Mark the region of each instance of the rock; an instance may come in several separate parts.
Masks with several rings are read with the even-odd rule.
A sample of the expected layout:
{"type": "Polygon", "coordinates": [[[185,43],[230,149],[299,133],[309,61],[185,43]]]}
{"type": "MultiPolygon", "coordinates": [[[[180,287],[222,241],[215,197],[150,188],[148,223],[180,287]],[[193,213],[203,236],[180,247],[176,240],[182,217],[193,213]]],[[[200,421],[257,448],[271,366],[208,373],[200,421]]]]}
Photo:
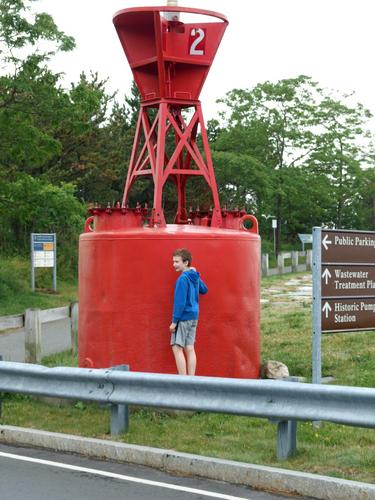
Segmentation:
{"type": "Polygon", "coordinates": [[[289,371],[287,366],[281,362],[272,360],[270,360],[263,363],[261,367],[261,378],[272,379],[282,379],[289,376],[289,371]]]}

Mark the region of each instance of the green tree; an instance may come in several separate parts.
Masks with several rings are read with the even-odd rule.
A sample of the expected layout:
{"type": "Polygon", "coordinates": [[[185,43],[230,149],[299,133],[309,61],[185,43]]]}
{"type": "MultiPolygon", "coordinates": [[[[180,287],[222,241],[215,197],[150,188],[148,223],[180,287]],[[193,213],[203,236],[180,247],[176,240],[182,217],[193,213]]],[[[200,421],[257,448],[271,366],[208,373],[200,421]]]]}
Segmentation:
{"type": "Polygon", "coordinates": [[[62,89],[59,83],[60,74],[52,74],[45,63],[58,50],[71,50],[74,46],[74,40],[60,32],[49,14],[32,14],[29,1],[7,0],[1,3],[0,36],[0,59],[5,72],[0,77],[0,175],[5,180],[15,180],[20,172],[43,178],[57,185],[62,182],[71,182],[77,187],[76,195],[85,200],[103,203],[121,198],[123,179],[131,148],[133,127],[137,110],[136,89],[133,85],[130,97],[125,97],[125,104],[113,104],[114,94],[106,93],[106,80],[100,80],[95,72],[88,76],[82,74],[78,83],[72,84],[69,90],[62,89]]]}
{"type": "Polygon", "coordinates": [[[374,167],[375,163],[374,159],[374,155],[372,155],[372,168],[368,168],[363,172],[364,184],[363,196],[364,204],[364,228],[374,230],[375,228],[375,169],[374,167]]]}
{"type": "Polygon", "coordinates": [[[32,57],[37,56],[44,60],[48,57],[56,53],[57,50],[68,51],[73,49],[75,45],[74,39],[66,35],[58,29],[52,17],[46,13],[32,13],[31,8],[32,0],[2,0],[0,4],[0,53],[3,60],[16,67],[22,66],[25,59],[24,54],[20,55],[20,50],[28,49],[32,46],[32,57]],[[39,42],[51,42],[51,45],[46,46],[44,52],[40,47],[39,42]]]}
{"type": "Polygon", "coordinates": [[[325,173],[326,183],[330,190],[325,222],[339,228],[363,227],[365,216],[364,212],[365,208],[364,196],[365,192],[365,181],[364,168],[374,164],[371,158],[371,134],[367,127],[368,120],[372,117],[371,113],[360,104],[352,105],[347,103],[349,97],[337,97],[331,93],[323,96],[318,106],[319,129],[315,137],[315,150],[309,159],[308,165],[314,173],[325,173]]]}
{"type": "Polygon", "coordinates": [[[40,122],[51,118],[55,107],[50,105],[57,92],[55,86],[57,78],[45,66],[45,61],[59,50],[67,51],[74,47],[74,39],[59,31],[51,16],[45,13],[31,14],[31,2],[26,0],[3,0],[0,4],[0,59],[2,71],[0,78],[0,162],[1,172],[7,175],[22,164],[39,164],[54,154],[59,146],[50,135],[40,128],[40,122]],[[40,47],[45,47],[43,52],[40,47]]]}
{"type": "MultiPolygon", "coordinates": [[[[317,124],[315,113],[315,95],[318,90],[317,83],[307,76],[300,76],[293,79],[282,80],[276,83],[267,82],[259,84],[250,90],[233,89],[220,102],[226,106],[226,110],[221,116],[228,129],[228,133],[223,135],[226,142],[231,142],[238,152],[246,151],[264,165],[263,174],[271,183],[272,200],[263,203],[277,220],[278,224],[276,235],[276,252],[280,250],[283,223],[286,219],[285,215],[289,188],[287,181],[287,169],[301,167],[314,149],[312,127],[317,124]]],[[[222,139],[218,137],[219,144],[222,139]]]]}
{"type": "Polygon", "coordinates": [[[59,258],[60,264],[64,264],[64,268],[70,270],[75,269],[76,263],[78,236],[82,230],[84,219],[84,207],[77,199],[75,195],[75,187],[69,184],[64,184],[60,186],[54,186],[42,179],[36,179],[27,174],[20,174],[15,182],[0,183],[0,215],[1,219],[0,234],[0,252],[4,254],[28,254],[31,232],[53,232],[57,233],[59,249],[59,258]]]}
{"type": "Polygon", "coordinates": [[[109,105],[114,96],[107,94],[105,87],[107,81],[99,79],[97,74],[92,74],[88,77],[82,73],[79,82],[71,85],[71,89],[67,92],[62,100],[62,118],[53,131],[53,137],[59,143],[60,148],[43,167],[45,177],[54,183],[62,182],[71,182],[77,186],[77,195],[81,198],[88,201],[102,201],[104,195],[111,196],[111,189],[114,178],[113,165],[108,161],[106,143],[106,124],[109,105]]]}
{"type": "Polygon", "coordinates": [[[0,237],[0,251],[4,253],[25,253],[28,249],[30,232],[49,231],[57,232],[59,236],[60,259],[66,258],[68,264],[76,254],[77,235],[82,226],[82,207],[74,195],[74,187],[69,185],[54,186],[40,177],[45,171],[46,163],[61,151],[61,144],[54,134],[63,117],[67,100],[64,91],[58,87],[59,75],[54,75],[46,66],[46,62],[59,50],[67,51],[74,47],[74,40],[59,31],[51,16],[44,13],[35,14],[31,10],[32,1],[22,0],[2,0],[0,4],[0,61],[1,65],[0,82],[0,214],[1,218],[0,237]]]}
{"type": "MultiPolygon", "coordinates": [[[[333,97],[333,93],[323,89],[309,77],[300,76],[293,79],[262,83],[249,90],[234,89],[219,101],[226,106],[220,121],[212,122],[211,133],[215,140],[214,150],[229,152],[238,157],[238,166],[243,160],[239,157],[245,153],[249,158],[247,168],[242,169],[240,183],[250,186],[258,181],[258,192],[254,209],[262,225],[261,214],[276,216],[278,223],[276,246],[280,251],[281,235],[290,240],[295,239],[297,232],[309,232],[312,226],[326,224],[338,227],[363,227],[369,219],[368,212],[371,182],[365,168],[375,164],[367,122],[372,115],[359,104],[350,104],[351,96],[333,97]],[[254,175],[251,158],[258,161],[258,180],[254,175]]],[[[230,167],[223,166],[230,176],[230,167]]]]}
{"type": "Polygon", "coordinates": [[[55,87],[58,78],[48,70],[40,67],[30,58],[19,71],[14,85],[17,89],[17,97],[10,103],[0,109],[0,167],[3,174],[8,178],[13,178],[20,170],[35,175],[43,174],[43,166],[55,155],[61,150],[61,145],[52,132],[62,118],[61,113],[61,91],[55,87]]]}
{"type": "Polygon", "coordinates": [[[124,108],[126,111],[126,119],[125,123],[131,127],[135,127],[136,125],[140,109],[140,104],[141,96],[137,86],[133,79],[129,95],[125,95],[124,100],[124,108]]]}

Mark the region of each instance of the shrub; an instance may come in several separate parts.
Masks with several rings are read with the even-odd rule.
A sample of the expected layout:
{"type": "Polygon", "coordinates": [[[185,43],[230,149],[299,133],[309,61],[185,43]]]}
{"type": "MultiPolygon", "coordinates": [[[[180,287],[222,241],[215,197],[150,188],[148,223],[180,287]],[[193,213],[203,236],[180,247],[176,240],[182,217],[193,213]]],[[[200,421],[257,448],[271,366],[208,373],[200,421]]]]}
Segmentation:
{"type": "Polygon", "coordinates": [[[78,238],[83,227],[85,207],[75,196],[75,187],[71,184],[53,185],[43,179],[36,179],[26,174],[20,174],[14,182],[2,182],[0,188],[0,214],[1,218],[0,233],[0,253],[7,255],[28,255],[30,250],[30,233],[57,233],[58,264],[69,271],[76,269],[78,238]]]}

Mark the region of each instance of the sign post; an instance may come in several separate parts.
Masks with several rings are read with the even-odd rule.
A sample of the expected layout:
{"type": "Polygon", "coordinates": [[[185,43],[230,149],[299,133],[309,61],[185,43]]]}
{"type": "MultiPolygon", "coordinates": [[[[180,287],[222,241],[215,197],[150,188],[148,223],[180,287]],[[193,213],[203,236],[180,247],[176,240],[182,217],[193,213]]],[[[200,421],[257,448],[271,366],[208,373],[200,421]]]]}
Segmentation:
{"type": "Polygon", "coordinates": [[[46,267],[53,267],[53,289],[55,292],[57,288],[56,257],[56,233],[31,233],[31,283],[32,291],[35,291],[35,268],[46,267]]]}
{"type": "Polygon", "coordinates": [[[329,333],[351,331],[365,331],[375,329],[375,232],[370,232],[350,230],[327,230],[316,226],[313,230],[313,330],[312,349],[313,353],[312,368],[313,372],[312,377],[314,383],[321,383],[321,333],[329,333]]]}
{"type": "Polygon", "coordinates": [[[313,227],[313,245],[312,268],[313,294],[313,304],[312,319],[313,323],[312,336],[312,382],[318,384],[321,382],[321,335],[322,331],[321,324],[321,227],[313,227]]]}
{"type": "Polygon", "coordinates": [[[306,234],[298,233],[298,236],[302,244],[302,251],[306,250],[305,249],[304,245],[307,244],[312,244],[313,240],[313,238],[312,234],[306,234]]]}
{"type": "Polygon", "coordinates": [[[276,257],[276,235],[277,223],[277,219],[272,219],[273,236],[274,248],[274,254],[276,257]]]}

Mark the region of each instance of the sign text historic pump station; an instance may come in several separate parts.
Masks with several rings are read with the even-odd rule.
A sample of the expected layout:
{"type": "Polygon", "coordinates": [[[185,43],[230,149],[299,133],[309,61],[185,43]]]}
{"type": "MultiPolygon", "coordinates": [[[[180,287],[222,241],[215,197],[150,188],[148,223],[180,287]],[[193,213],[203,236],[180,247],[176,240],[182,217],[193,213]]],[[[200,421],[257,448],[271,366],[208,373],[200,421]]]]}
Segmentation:
{"type": "Polygon", "coordinates": [[[79,263],[80,310],[79,323],[79,366],[98,367],[128,364],[133,371],[175,372],[174,360],[170,349],[168,328],[171,318],[173,291],[176,276],[171,264],[172,254],[176,248],[186,247],[192,251],[194,262],[211,291],[201,302],[197,346],[198,362],[197,373],[203,375],[255,378],[259,376],[260,352],[259,310],[260,306],[260,242],[257,219],[238,207],[221,207],[201,104],[199,97],[228,23],[226,17],[219,13],[198,9],[166,6],[128,8],[115,13],[113,22],[141,97],[140,108],[122,201],[103,207],[96,206],[90,210],[91,216],[87,221],[85,232],[80,238],[79,263]],[[135,182],[149,178],[154,190],[148,205],[130,207],[129,194],[135,182]],[[176,209],[170,224],[163,208],[163,190],[167,182],[174,185],[177,197],[176,209]],[[206,189],[206,201],[198,204],[194,197],[198,179],[206,189]],[[192,190],[186,190],[191,182],[192,190]]]}
{"type": "Polygon", "coordinates": [[[313,381],[319,384],[321,377],[321,333],[353,331],[363,331],[375,329],[375,232],[369,232],[350,230],[327,230],[319,228],[314,228],[313,233],[313,381]]]}

